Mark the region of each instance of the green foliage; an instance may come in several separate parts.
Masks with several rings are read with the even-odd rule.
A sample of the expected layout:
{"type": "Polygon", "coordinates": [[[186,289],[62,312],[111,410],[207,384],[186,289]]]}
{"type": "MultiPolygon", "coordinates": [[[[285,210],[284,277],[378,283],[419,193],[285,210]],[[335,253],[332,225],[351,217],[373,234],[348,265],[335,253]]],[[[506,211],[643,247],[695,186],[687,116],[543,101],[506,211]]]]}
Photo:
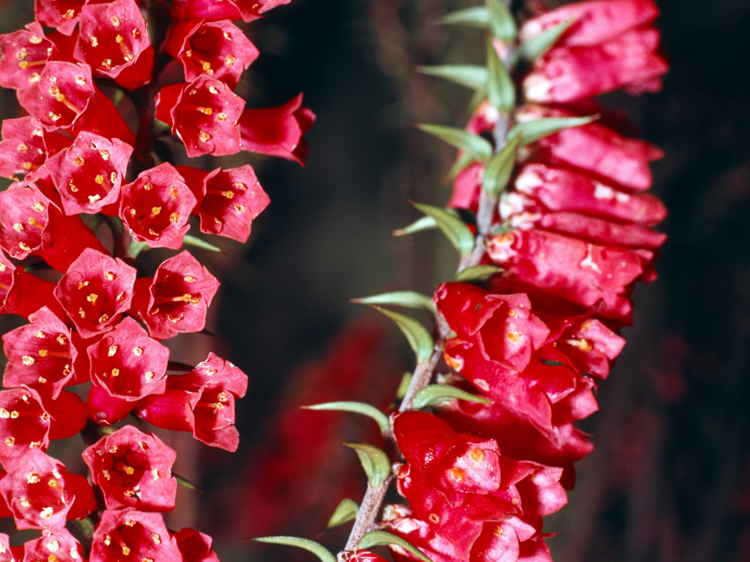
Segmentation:
{"type": "Polygon", "coordinates": [[[411,347],[414,351],[417,357],[417,362],[421,364],[429,360],[432,354],[434,346],[433,340],[430,334],[420,323],[413,319],[398,313],[373,305],[374,308],[383,314],[394,320],[406,337],[411,347]]]}
{"type": "Polygon", "coordinates": [[[252,539],[257,542],[287,545],[304,549],[314,554],[319,558],[321,562],[337,562],[333,554],[320,544],[306,539],[294,537],[281,536],[275,537],[264,537],[252,539]]]}
{"type": "Polygon", "coordinates": [[[459,252],[463,256],[469,255],[473,250],[475,243],[475,237],[463,221],[444,209],[428,205],[413,203],[416,208],[434,219],[438,226],[452,244],[459,252]]]}
{"type": "Polygon", "coordinates": [[[388,417],[375,407],[367,404],[355,402],[331,402],[322,404],[308,406],[304,406],[305,409],[320,411],[341,411],[361,414],[375,420],[384,435],[389,429],[390,423],[388,417]]]}
{"type": "Polygon", "coordinates": [[[391,465],[390,460],[386,454],[382,450],[375,446],[364,443],[347,442],[344,445],[355,450],[358,455],[369,482],[372,487],[380,486],[386,479],[391,471],[391,465]]]}
{"type": "Polygon", "coordinates": [[[453,399],[459,399],[476,403],[490,403],[491,401],[482,397],[476,396],[457,388],[447,385],[434,384],[436,385],[429,385],[420,390],[415,397],[414,406],[417,410],[430,405],[453,399]]]}
{"type": "Polygon", "coordinates": [[[391,292],[364,298],[352,299],[352,302],[363,304],[391,305],[426,310],[433,314],[436,314],[436,308],[430,297],[416,292],[408,291],[401,291],[397,292],[391,292]]]}

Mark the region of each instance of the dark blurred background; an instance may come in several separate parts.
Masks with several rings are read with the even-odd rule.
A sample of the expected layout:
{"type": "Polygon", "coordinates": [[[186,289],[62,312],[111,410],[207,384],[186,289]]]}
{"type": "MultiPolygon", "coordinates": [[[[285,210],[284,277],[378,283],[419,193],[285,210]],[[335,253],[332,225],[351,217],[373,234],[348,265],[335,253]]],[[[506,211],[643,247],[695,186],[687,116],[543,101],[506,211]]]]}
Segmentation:
{"type": "MultiPolygon", "coordinates": [[[[342,496],[360,500],[365,486],[354,455],[339,444],[340,439],[373,439],[372,428],[349,417],[297,411],[299,404],[351,398],[387,406],[412,358],[394,329],[348,299],[388,290],[411,289],[428,293],[454,270],[456,258],[448,244],[434,231],[396,239],[389,233],[418,217],[408,200],[444,204],[450,192],[441,180],[450,165],[453,151],[409,127],[414,121],[464,126],[470,92],[412,72],[415,65],[483,61],[484,44],[480,31],[433,26],[440,14],[479,3],[473,0],[295,0],[245,28],[262,53],[240,87],[252,107],[280,105],[301,91],[319,119],[308,137],[313,148],[305,169],[289,162],[243,156],[231,160],[232,164],[252,162],[273,203],[257,221],[249,246],[213,239],[228,255],[195,252],[224,283],[212,311],[211,327],[218,337],[186,336],[172,345],[177,361],[200,361],[210,349],[226,356],[250,375],[250,391],[237,410],[242,443],[235,455],[193,443],[188,436],[167,437],[180,453],[176,471],[201,483],[203,495],[181,489],[176,512],[168,517],[171,528],[189,525],[212,534],[222,562],[308,560],[284,547],[260,547],[246,539],[263,534],[295,534],[315,538],[342,496]]],[[[601,410],[581,427],[594,434],[595,451],[579,464],[579,483],[564,511],[550,519],[547,530],[560,534],[549,540],[556,562],[679,562],[750,561],[750,243],[750,81],[746,62],[750,56],[750,3],[745,0],[660,0],[664,47],[674,64],[662,93],[645,97],[607,96],[606,103],[627,110],[645,138],[665,149],[668,157],[654,165],[656,194],[664,199],[672,213],[662,227],[669,235],[658,269],[660,280],[635,292],[635,326],[624,331],[628,344],[612,375],[599,389],[601,410]]],[[[32,20],[32,0],[5,1],[0,32],[11,32],[32,20]]],[[[4,117],[18,111],[13,92],[0,93],[4,117]]],[[[340,549],[348,528],[316,538],[340,549]]],[[[51,451],[76,468],[75,453],[51,451]]]]}

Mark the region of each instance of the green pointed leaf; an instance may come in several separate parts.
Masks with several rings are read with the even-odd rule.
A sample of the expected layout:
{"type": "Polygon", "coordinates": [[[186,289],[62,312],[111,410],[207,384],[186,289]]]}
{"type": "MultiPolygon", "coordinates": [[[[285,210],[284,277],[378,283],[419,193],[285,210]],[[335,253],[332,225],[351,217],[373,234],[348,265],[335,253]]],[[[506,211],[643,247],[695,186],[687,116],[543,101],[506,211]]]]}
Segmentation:
{"type": "Polygon", "coordinates": [[[394,231],[392,235],[398,236],[402,236],[425,230],[435,229],[438,228],[436,221],[431,217],[425,216],[404,228],[394,231]]]}
{"type": "Polygon", "coordinates": [[[450,13],[440,18],[439,22],[443,24],[454,25],[462,25],[487,29],[490,27],[490,13],[486,7],[481,6],[461,10],[450,13]]]}
{"type": "Polygon", "coordinates": [[[419,558],[424,562],[432,562],[432,560],[419,550],[408,542],[401,538],[383,531],[370,531],[362,537],[359,547],[362,549],[369,549],[375,546],[386,545],[396,545],[406,550],[410,553],[419,558]]]}
{"type": "Polygon", "coordinates": [[[403,399],[406,395],[408,389],[411,383],[413,376],[412,372],[406,372],[402,377],[401,381],[396,394],[396,398],[399,400],[403,399]]]}
{"type": "Polygon", "coordinates": [[[521,146],[527,145],[537,141],[545,137],[556,133],[565,129],[585,125],[597,120],[599,116],[588,116],[586,117],[559,117],[545,118],[519,123],[514,126],[508,134],[508,138],[511,139],[516,135],[520,134],[521,137],[520,142],[521,146]]]}
{"type": "Polygon", "coordinates": [[[537,59],[541,57],[551,49],[575,20],[571,18],[562,22],[523,42],[514,53],[513,63],[514,65],[524,60],[528,64],[532,63],[537,59]]]}
{"type": "Polygon", "coordinates": [[[428,361],[432,354],[434,346],[433,339],[427,330],[417,321],[404,315],[377,306],[371,305],[377,310],[383,314],[394,320],[406,337],[417,357],[417,362],[420,364],[428,361]]]}
{"type": "Polygon", "coordinates": [[[397,292],[392,292],[364,298],[352,299],[353,303],[402,306],[408,308],[423,309],[428,311],[433,314],[437,312],[431,298],[420,293],[409,291],[401,291],[397,292]]]}
{"type": "Polygon", "coordinates": [[[178,485],[179,485],[188,489],[199,492],[200,494],[204,492],[196,485],[185,478],[173,473],[172,473],[178,485]]]}
{"type": "Polygon", "coordinates": [[[127,252],[129,258],[136,259],[140,253],[150,248],[146,242],[137,242],[131,239],[127,252]]]}
{"type": "MultiPolygon", "coordinates": [[[[476,159],[472,155],[467,152],[463,152],[457,159],[449,171],[446,177],[446,180],[451,181],[463,170],[468,166],[473,163],[476,159]]],[[[482,98],[486,97],[483,94],[482,98]]]]}
{"type": "Polygon", "coordinates": [[[80,520],[73,520],[72,523],[74,523],[84,537],[86,543],[91,544],[93,537],[95,526],[94,522],[88,516],[80,520]]]}
{"type": "Polygon", "coordinates": [[[356,413],[369,417],[376,421],[382,433],[386,433],[390,428],[390,423],[388,417],[375,407],[367,404],[355,402],[333,402],[302,407],[305,409],[320,411],[340,411],[356,413]]]}
{"type": "Polygon", "coordinates": [[[505,148],[493,156],[488,163],[485,170],[482,182],[484,190],[491,196],[497,196],[507,185],[513,172],[515,166],[518,147],[523,135],[515,135],[508,143],[505,148]]]}
{"type": "Polygon", "coordinates": [[[514,107],[516,94],[515,90],[515,86],[507,70],[505,65],[499,58],[493,46],[491,41],[487,40],[487,57],[488,73],[487,92],[490,103],[502,113],[507,114],[514,107]]]}
{"type": "Polygon", "coordinates": [[[208,250],[219,253],[225,253],[220,248],[212,244],[197,237],[189,235],[185,235],[183,242],[184,245],[192,246],[208,250]]]}
{"type": "Polygon", "coordinates": [[[369,444],[361,443],[348,442],[343,444],[355,450],[358,455],[369,482],[372,487],[376,487],[383,483],[391,471],[391,462],[387,455],[379,448],[369,444]]]}
{"type": "Polygon", "coordinates": [[[419,409],[444,401],[454,399],[459,399],[475,403],[490,403],[490,400],[474,395],[452,386],[435,384],[436,385],[429,385],[420,390],[415,397],[414,404],[414,408],[419,409]]]}
{"type": "Polygon", "coordinates": [[[257,542],[287,545],[304,549],[314,554],[323,562],[336,562],[334,555],[324,547],[316,542],[301,538],[284,536],[279,536],[275,537],[264,537],[252,539],[257,542]]]}
{"type": "Polygon", "coordinates": [[[428,205],[413,203],[416,208],[427,215],[433,218],[451,243],[459,252],[463,256],[470,254],[474,247],[475,241],[474,236],[463,221],[444,209],[428,205]]]}
{"type": "Polygon", "coordinates": [[[355,519],[359,510],[359,505],[351,499],[344,499],[336,508],[327,525],[327,531],[333,528],[355,519]]]}
{"type": "Polygon", "coordinates": [[[455,281],[468,282],[483,282],[488,280],[493,275],[502,271],[502,268],[490,265],[479,265],[464,270],[456,274],[455,281]]]}
{"type": "Polygon", "coordinates": [[[490,28],[492,35],[505,41],[514,41],[517,36],[517,28],[515,19],[506,4],[503,0],[485,0],[485,4],[489,15],[490,28]]]}
{"type": "Polygon", "coordinates": [[[445,79],[469,88],[476,90],[483,90],[486,86],[488,73],[485,67],[473,65],[442,65],[438,66],[421,66],[416,69],[420,73],[445,79]]]}
{"type": "Polygon", "coordinates": [[[492,145],[485,139],[480,136],[458,128],[437,125],[425,124],[417,124],[417,128],[434,136],[453,146],[470,154],[474,160],[485,161],[492,155],[492,145]]]}

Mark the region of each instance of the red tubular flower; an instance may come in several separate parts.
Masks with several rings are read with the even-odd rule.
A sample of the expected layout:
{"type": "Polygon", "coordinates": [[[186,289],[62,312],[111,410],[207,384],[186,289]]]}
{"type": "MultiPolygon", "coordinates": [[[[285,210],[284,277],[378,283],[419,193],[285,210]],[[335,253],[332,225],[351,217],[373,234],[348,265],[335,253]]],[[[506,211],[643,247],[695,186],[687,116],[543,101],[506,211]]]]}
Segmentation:
{"type": "Polygon", "coordinates": [[[17,119],[5,119],[2,124],[2,136],[3,140],[0,144],[0,175],[13,180],[43,166],[48,157],[53,155],[70,145],[71,141],[62,135],[44,131],[42,123],[31,117],[24,117],[17,119]]]}
{"type": "Polygon", "coordinates": [[[90,361],[92,386],[88,396],[88,406],[91,415],[96,422],[102,424],[111,424],[121,420],[136,406],[138,401],[148,395],[164,393],[166,386],[166,371],[169,358],[169,349],[149,337],[146,331],[131,317],[127,317],[109,333],[87,349],[90,361]]]}
{"type": "Polygon", "coordinates": [[[76,135],[83,131],[97,134],[112,140],[118,139],[132,146],[135,145],[136,138],[113,103],[107,96],[100,91],[96,91],[89,101],[87,107],[73,124],[72,133],[76,135]]]}
{"type": "Polygon", "coordinates": [[[119,215],[136,241],[145,242],[151,247],[165,247],[173,249],[179,249],[189,228],[188,219],[197,204],[196,198],[186,184],[183,178],[171,164],[165,163],[141,173],[135,181],[122,187],[119,215]]]}
{"type": "Polygon", "coordinates": [[[664,220],[667,215],[666,207],[657,197],[646,193],[630,193],[604,184],[583,174],[562,168],[553,167],[540,163],[530,163],[522,168],[513,185],[517,191],[535,199],[549,211],[563,211],[576,212],[617,221],[630,222],[647,226],[652,226],[664,220]]]}
{"type": "Polygon", "coordinates": [[[570,103],[621,88],[631,86],[638,91],[659,91],[661,84],[659,78],[668,71],[668,64],[656,53],[660,40],[660,34],[655,28],[631,30],[601,45],[580,47],[560,47],[551,49],[545,56],[535,62],[534,68],[523,81],[524,95],[530,101],[544,103],[570,103]]]}
{"type": "Polygon", "coordinates": [[[218,557],[212,547],[212,538],[205,534],[190,528],[185,528],[173,534],[183,558],[183,562],[219,562],[218,557]]]}
{"type": "Polygon", "coordinates": [[[303,94],[300,94],[283,105],[275,108],[253,109],[247,109],[243,112],[239,122],[241,135],[242,150],[280,157],[288,160],[295,161],[302,165],[309,152],[309,146],[303,135],[313,126],[315,119],[315,114],[309,109],[302,106],[303,94]]]}
{"type": "Polygon", "coordinates": [[[228,85],[207,75],[202,75],[190,84],[179,84],[162,88],[156,98],[156,117],[172,127],[172,132],[180,138],[185,145],[188,157],[192,158],[206,154],[217,156],[235,154],[241,150],[239,120],[246,102],[234,93],[228,85]]]}
{"type": "MultiPolygon", "coordinates": [[[[68,475],[65,465],[36,448],[27,451],[18,465],[0,480],[0,491],[13,513],[18,529],[63,529],[74,501],[76,488],[68,483],[77,476],[79,480],[83,479],[83,484],[88,487],[84,477],[77,475],[68,475]]],[[[82,514],[81,518],[87,516],[96,506],[89,503],[87,512],[82,514]]],[[[93,500],[93,494],[89,493],[88,500],[93,500]]]]}
{"type": "Polygon", "coordinates": [[[35,540],[27,541],[24,545],[24,551],[23,562],[36,562],[42,560],[46,560],[50,561],[53,555],[57,562],[85,562],[84,556],[84,549],[71,533],[64,528],[60,529],[43,531],[43,536],[35,540]]]}
{"type": "Polygon", "coordinates": [[[186,80],[190,82],[205,74],[224,82],[232,88],[236,87],[242,74],[258,56],[258,50],[237,26],[227,20],[214,22],[199,20],[192,20],[178,24],[172,28],[164,48],[171,56],[182,63],[186,80]]]}
{"type": "Polygon", "coordinates": [[[64,387],[70,384],[77,384],[87,380],[87,373],[77,373],[76,364],[78,352],[71,342],[71,333],[67,326],[51,311],[46,306],[29,316],[30,324],[22,326],[3,335],[3,350],[8,359],[3,378],[3,386],[10,388],[28,386],[44,394],[49,394],[53,399],[57,398],[64,387]]]}
{"type": "Polygon", "coordinates": [[[85,248],[91,248],[104,253],[105,249],[93,233],[83,222],[80,217],[63,215],[55,206],[47,204],[47,199],[33,184],[25,185],[13,186],[0,194],[0,246],[16,259],[24,259],[30,254],[39,255],[50,265],[59,271],[65,272],[71,264],[85,248]]]}
{"type": "Polygon", "coordinates": [[[629,287],[644,271],[645,266],[653,255],[645,259],[643,252],[596,245],[559,235],[536,230],[508,232],[494,237],[488,243],[488,254],[494,262],[504,267],[521,280],[565,300],[585,306],[593,306],[600,298],[606,302],[607,308],[603,315],[624,322],[629,322],[630,305],[627,296],[629,287]]]}
{"type": "Polygon", "coordinates": [[[26,89],[39,79],[42,68],[46,65],[48,58],[48,50],[51,44],[45,37],[42,27],[36,22],[27,25],[25,30],[20,30],[12,33],[0,35],[0,52],[4,55],[0,59],[0,87],[21,90],[26,89]]]}
{"type": "Polygon", "coordinates": [[[96,134],[84,131],[79,133],[72,145],[49,159],[47,166],[56,187],[61,196],[63,208],[66,214],[71,215],[82,213],[97,213],[106,206],[119,201],[120,190],[128,162],[133,151],[133,147],[116,138],[111,140],[96,134]]]}
{"type": "Polygon", "coordinates": [[[140,417],[160,428],[182,431],[192,431],[195,438],[208,445],[235,452],[239,443],[239,435],[235,427],[235,399],[243,397],[247,389],[247,376],[239,369],[230,363],[210,353],[207,359],[186,375],[169,377],[167,392],[163,395],[150,397],[141,401],[137,412],[140,417]]]}
{"type": "Polygon", "coordinates": [[[218,280],[186,250],[176,256],[165,261],[158,268],[154,278],[138,280],[133,307],[134,311],[147,326],[151,337],[161,340],[169,338],[179,333],[197,332],[204,329],[207,310],[219,286],[218,280]]]}
{"type": "Polygon", "coordinates": [[[659,10],[652,0],[586,0],[586,1],[570,3],[525,21],[519,32],[520,40],[525,41],[567,20],[573,20],[572,24],[558,41],[555,46],[585,46],[596,45],[611,40],[627,30],[637,28],[653,22],[659,16],[659,10]]]}
{"type": "Polygon", "coordinates": [[[38,393],[32,389],[22,387],[15,389],[0,391],[0,435],[4,436],[0,444],[0,462],[6,470],[11,471],[23,462],[24,457],[30,449],[37,448],[44,450],[48,447],[50,436],[50,415],[43,407],[38,393]]]}
{"type": "Polygon", "coordinates": [[[190,19],[201,19],[212,21],[228,19],[233,20],[243,19],[246,23],[259,18],[267,11],[278,6],[287,4],[292,0],[228,0],[221,2],[217,2],[210,0],[175,0],[172,4],[172,16],[175,21],[182,21],[190,19]]]}
{"type": "Polygon", "coordinates": [[[71,266],[66,274],[62,277],[54,291],[55,296],[68,314],[83,337],[89,338],[112,329],[119,321],[122,314],[130,308],[136,274],[136,270],[119,259],[115,259],[91,249],[86,249],[71,266]]]}
{"type": "Polygon", "coordinates": [[[117,0],[107,3],[88,3],[82,9],[80,16],[80,29],[74,56],[79,60],[89,65],[96,72],[114,79],[117,83],[128,89],[135,89],[150,82],[154,63],[154,51],[150,43],[147,28],[139,7],[135,0],[117,0]]]}
{"type": "Polygon", "coordinates": [[[261,186],[252,167],[246,165],[239,168],[223,170],[208,175],[204,184],[203,195],[198,212],[201,222],[201,232],[224,236],[243,243],[247,241],[251,232],[252,222],[270,203],[270,199],[261,186]]]}
{"type": "Polygon", "coordinates": [[[71,35],[75,29],[79,19],[81,11],[87,0],[35,0],[35,14],[38,21],[46,26],[57,28],[58,31],[66,35],[71,35]]]}
{"type": "Polygon", "coordinates": [[[181,562],[182,558],[176,541],[167,530],[161,514],[157,513],[140,512],[131,508],[120,510],[105,510],[94,533],[89,562],[141,562],[145,559],[163,562],[181,562]]]}
{"type": "Polygon", "coordinates": [[[18,91],[17,96],[20,104],[49,131],[72,126],[79,116],[83,113],[96,90],[92,79],[91,70],[88,65],[57,61],[49,61],[41,71],[39,77],[30,87],[18,91]]]}
{"type": "MultiPolygon", "coordinates": [[[[554,165],[560,163],[629,189],[641,191],[651,188],[652,176],[648,163],[663,157],[663,151],[644,141],[625,138],[608,128],[598,123],[591,123],[583,126],[570,128],[540,140],[536,145],[538,149],[537,157],[554,165]]],[[[551,109],[538,106],[523,106],[515,113],[518,121],[528,121],[548,117],[566,117],[577,116],[572,112],[560,109],[551,109]]]]}
{"type": "Polygon", "coordinates": [[[531,353],[543,345],[549,334],[549,329],[540,319],[531,313],[531,303],[526,295],[496,295],[466,283],[444,283],[437,288],[433,299],[440,313],[459,337],[474,338],[486,359],[496,361],[506,368],[521,371],[529,364],[531,353]]]}
{"type": "Polygon", "coordinates": [[[0,310],[4,313],[16,314],[28,318],[35,312],[46,305],[55,315],[67,322],[69,321],[67,315],[54,295],[55,283],[41,279],[27,272],[22,268],[16,268],[5,256],[0,249],[0,293],[4,296],[0,310]]]}
{"type": "Polygon", "coordinates": [[[82,454],[84,460],[91,471],[93,482],[102,489],[107,509],[119,509],[131,507],[144,511],[169,511],[174,509],[177,483],[170,471],[176,459],[176,452],[167,446],[155,435],[143,433],[132,426],[126,426],[86,449],[82,454]]]}

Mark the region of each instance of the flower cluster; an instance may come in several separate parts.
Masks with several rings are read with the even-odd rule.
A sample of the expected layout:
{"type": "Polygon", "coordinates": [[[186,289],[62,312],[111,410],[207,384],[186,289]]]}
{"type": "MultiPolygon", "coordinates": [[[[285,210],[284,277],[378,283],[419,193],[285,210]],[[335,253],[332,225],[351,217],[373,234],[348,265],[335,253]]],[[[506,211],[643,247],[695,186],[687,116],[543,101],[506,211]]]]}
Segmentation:
{"type": "Polygon", "coordinates": [[[3,348],[8,360],[0,393],[0,490],[3,516],[13,516],[18,529],[39,529],[43,536],[11,551],[7,535],[0,535],[0,552],[25,560],[74,561],[86,556],[93,562],[114,560],[216,562],[210,537],[188,528],[174,534],[166,529],[161,513],[175,508],[177,481],[171,471],[177,454],[155,435],[130,426],[112,427],[133,414],[159,428],[189,432],[204,444],[234,452],[240,443],[235,423],[235,400],[245,395],[248,379],[240,369],[212,353],[193,369],[171,361],[164,339],[204,329],[208,309],[220,282],[187,250],[168,258],[148,277],[134,263],[139,252],[149,248],[179,249],[198,240],[187,235],[193,215],[202,232],[246,242],[254,220],[270,202],[251,166],[207,171],[176,163],[154,147],[172,134],[184,144],[187,157],[234,154],[244,149],[301,161],[307,150],[302,136],[314,122],[314,114],[301,106],[301,95],[280,108],[250,109],[232,90],[259,52],[232,20],[251,20],[282,2],[206,1],[143,1],[35,0],[36,21],[20,31],[0,36],[0,86],[14,89],[27,116],[3,122],[0,146],[0,173],[16,182],[0,195],[0,313],[23,315],[29,323],[3,335],[3,348]],[[82,431],[91,445],[82,453],[91,479],[72,473],[45,452],[52,440],[69,438],[82,431]],[[22,262],[32,255],[39,266],[41,260],[53,270],[43,278],[26,270],[22,262]],[[84,520],[84,546],[66,528],[66,520],[84,520]],[[85,215],[96,215],[111,227],[98,238],[85,215]],[[184,68],[184,83],[163,85],[179,72],[172,59],[184,68]],[[87,384],[87,394],[69,387],[87,384]]]}
{"type": "MultiPolygon", "coordinates": [[[[536,60],[520,83],[526,102],[513,110],[512,119],[521,124],[551,118],[571,118],[597,111],[605,116],[601,121],[563,130],[521,149],[510,187],[501,194],[494,218],[498,228],[487,236],[484,262],[503,268],[482,287],[457,281],[439,285],[432,300],[453,334],[444,343],[444,358],[451,371],[442,381],[464,390],[478,389],[490,403],[450,400],[435,407],[434,414],[409,412],[395,416],[395,437],[407,463],[397,470],[398,488],[411,506],[388,506],[383,519],[387,529],[411,542],[435,561],[551,560],[543,539],[542,517],[562,508],[575,481],[574,463],[594,449],[589,437],[573,425],[597,410],[595,390],[626,343],[615,331],[631,321],[631,293],[636,281],[654,281],[653,258],[666,237],[650,228],[667,216],[665,206],[653,195],[642,193],[652,185],[648,162],[660,157],[662,152],[644,141],[629,139],[610,126],[607,111],[591,97],[622,87],[633,92],[657,90],[667,65],[656,52],[660,36],[652,24],[659,12],[651,0],[615,0],[572,3],[524,22],[519,37],[526,41],[563,22],[573,21],[553,48],[536,60]]],[[[451,207],[478,211],[486,165],[477,161],[463,169],[455,179],[451,207]]],[[[486,100],[474,112],[466,130],[474,134],[493,133],[504,116],[486,100]]],[[[398,560],[417,559],[396,545],[393,552],[398,560]]]]}
{"type": "Polygon", "coordinates": [[[370,482],[347,544],[337,560],[384,560],[366,549],[388,543],[397,562],[431,559],[435,562],[550,562],[543,518],[561,509],[575,483],[575,463],[594,449],[589,437],[574,424],[598,410],[595,392],[626,343],[616,331],[632,321],[631,293],[636,282],[655,280],[654,259],[666,237],[651,228],[666,217],[665,206],[654,196],[644,193],[653,183],[648,163],[662,156],[660,149],[626,136],[621,118],[601,106],[594,96],[622,88],[632,93],[659,90],[667,65],[658,52],[660,37],[653,24],[659,12],[652,0],[588,0],[541,13],[518,26],[505,2],[488,0],[486,5],[453,14],[444,21],[488,27],[488,68],[449,66],[424,68],[425,72],[475,87],[480,99],[465,130],[433,125],[419,127],[460,148],[452,197],[447,209],[416,205],[428,215],[401,233],[439,227],[462,255],[457,280],[439,285],[431,299],[412,292],[386,293],[358,302],[423,308],[435,313],[437,340],[415,319],[380,309],[396,321],[416,353],[418,363],[398,408],[389,418],[365,404],[329,403],[314,408],[355,411],[378,420],[386,441],[385,450],[354,443],[370,482]],[[381,507],[391,480],[407,503],[381,507]]]}

